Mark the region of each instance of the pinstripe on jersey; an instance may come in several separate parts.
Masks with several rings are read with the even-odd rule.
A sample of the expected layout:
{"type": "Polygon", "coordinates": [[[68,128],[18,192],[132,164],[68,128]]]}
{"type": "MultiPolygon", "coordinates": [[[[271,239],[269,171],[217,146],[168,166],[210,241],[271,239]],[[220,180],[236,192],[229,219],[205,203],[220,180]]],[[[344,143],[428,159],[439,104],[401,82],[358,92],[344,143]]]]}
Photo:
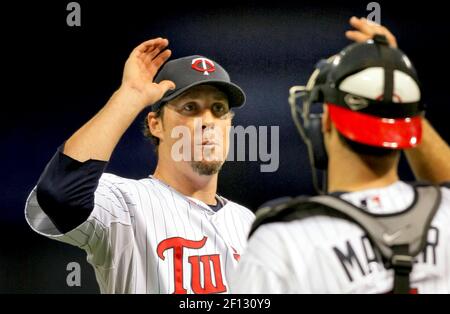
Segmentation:
{"type": "Polygon", "coordinates": [[[215,212],[203,202],[183,195],[153,177],[137,180],[126,179],[115,175],[104,173],[95,192],[95,207],[87,221],[68,233],[61,234],[42,210],[37,202],[35,188],[31,193],[26,204],[26,219],[33,229],[44,236],[80,247],[87,252],[87,260],[93,267],[102,293],[226,293],[229,289],[227,280],[238,264],[239,254],[243,251],[249,230],[255,215],[244,207],[222,198],[226,203],[219,211],[215,212]]]}
{"type": "MultiPolygon", "coordinates": [[[[393,271],[385,269],[382,265],[380,255],[372,246],[361,228],[347,220],[323,216],[313,216],[304,219],[285,223],[272,223],[261,226],[250,239],[246,251],[243,255],[236,275],[231,282],[232,292],[237,293],[387,293],[393,289],[393,271]],[[244,273],[246,280],[241,280],[244,273]]],[[[442,201],[438,210],[432,221],[424,251],[417,256],[411,276],[411,287],[417,289],[419,293],[450,293],[450,189],[442,187],[442,201]]],[[[412,204],[415,194],[410,186],[402,182],[397,182],[387,187],[343,194],[342,198],[373,213],[384,214],[402,211],[412,204]]]]}

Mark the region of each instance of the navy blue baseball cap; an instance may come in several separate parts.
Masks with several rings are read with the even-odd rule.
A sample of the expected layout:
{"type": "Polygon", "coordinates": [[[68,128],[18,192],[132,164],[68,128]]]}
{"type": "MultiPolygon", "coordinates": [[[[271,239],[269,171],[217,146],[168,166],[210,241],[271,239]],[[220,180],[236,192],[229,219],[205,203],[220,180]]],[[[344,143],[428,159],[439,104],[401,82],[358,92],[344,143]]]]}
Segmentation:
{"type": "Polygon", "coordinates": [[[164,80],[172,80],[176,85],[176,89],[167,91],[161,100],[151,106],[152,111],[157,111],[169,101],[177,97],[192,87],[199,85],[212,85],[227,95],[230,107],[240,107],[244,105],[245,101],[245,94],[241,88],[235,84],[231,82],[229,75],[221,65],[214,61],[203,56],[197,55],[193,55],[169,61],[163,66],[155,78],[153,82],[158,83],[164,80]]]}

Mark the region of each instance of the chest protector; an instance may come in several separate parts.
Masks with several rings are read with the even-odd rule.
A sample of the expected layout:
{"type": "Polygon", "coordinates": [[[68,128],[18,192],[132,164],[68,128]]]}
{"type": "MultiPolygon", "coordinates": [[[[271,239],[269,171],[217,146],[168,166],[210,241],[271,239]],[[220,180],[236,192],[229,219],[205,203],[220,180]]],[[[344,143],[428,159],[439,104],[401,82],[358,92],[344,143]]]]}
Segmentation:
{"type": "Polygon", "coordinates": [[[410,293],[410,277],[415,257],[423,250],[426,243],[428,229],[441,201],[441,192],[438,186],[416,184],[413,187],[415,196],[412,205],[403,211],[391,214],[373,214],[363,210],[346,201],[335,196],[325,195],[310,197],[301,196],[272,202],[258,210],[255,221],[250,232],[250,237],[259,226],[267,223],[278,222],[288,222],[318,215],[324,215],[349,220],[363,229],[368,236],[373,246],[380,250],[385,267],[394,269],[394,283],[393,292],[401,294],[410,293]]]}

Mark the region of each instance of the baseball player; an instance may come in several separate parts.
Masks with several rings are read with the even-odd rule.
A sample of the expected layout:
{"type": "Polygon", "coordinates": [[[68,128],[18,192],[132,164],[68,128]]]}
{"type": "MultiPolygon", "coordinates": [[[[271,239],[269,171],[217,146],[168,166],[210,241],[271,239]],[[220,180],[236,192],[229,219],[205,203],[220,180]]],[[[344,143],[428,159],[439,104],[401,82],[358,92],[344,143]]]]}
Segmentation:
{"type": "Polygon", "coordinates": [[[361,19],[352,19],[358,30],[347,33],[347,37],[360,41],[318,65],[306,87],[291,88],[291,106],[295,106],[295,99],[300,95],[303,99],[303,111],[294,112],[293,116],[308,147],[313,165],[324,163],[327,169],[328,188],[326,196],[302,197],[270,202],[258,211],[247,247],[231,285],[233,293],[450,293],[450,185],[444,183],[450,181],[450,149],[422,116],[423,110],[420,90],[415,70],[408,57],[395,47],[395,37],[379,35],[388,31],[361,19]],[[410,184],[399,180],[397,168],[400,152],[404,149],[417,176],[444,185],[410,184]],[[321,117],[310,112],[311,106],[324,104],[321,117]]]}
{"type": "Polygon", "coordinates": [[[125,65],[121,85],[104,107],[61,146],[48,164],[26,202],[26,219],[33,230],[49,238],[77,246],[86,251],[88,262],[93,266],[101,293],[151,293],[178,294],[229,293],[228,277],[239,261],[254,215],[250,210],[216,194],[218,174],[228,152],[228,128],[231,124],[233,114],[230,108],[242,106],[246,100],[242,89],[231,82],[227,72],[216,62],[202,56],[191,56],[169,61],[161,68],[171,55],[167,39],[157,38],[142,43],[132,51],[125,65]],[[156,143],[158,162],[154,174],[140,180],[127,179],[104,171],[117,142],[139,113],[150,104],[152,109],[146,118],[146,134],[156,143]]]}

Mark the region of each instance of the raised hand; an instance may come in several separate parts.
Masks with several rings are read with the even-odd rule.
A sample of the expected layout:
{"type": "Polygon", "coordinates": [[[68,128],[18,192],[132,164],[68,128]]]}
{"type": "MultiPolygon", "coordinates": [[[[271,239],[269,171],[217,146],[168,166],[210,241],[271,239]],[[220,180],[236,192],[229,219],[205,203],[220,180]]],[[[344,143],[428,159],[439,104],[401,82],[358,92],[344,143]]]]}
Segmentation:
{"type": "Polygon", "coordinates": [[[157,38],[143,42],[132,51],[125,64],[122,81],[121,90],[125,90],[136,95],[143,107],[153,104],[162,98],[167,91],[175,88],[174,82],[166,80],[159,83],[154,83],[153,80],[158,70],[168,59],[171,55],[171,51],[165,48],[168,46],[168,39],[157,38]]]}
{"type": "Polygon", "coordinates": [[[374,22],[370,21],[365,18],[360,18],[352,17],[349,22],[351,26],[355,27],[355,30],[351,30],[346,32],[345,34],[347,38],[356,42],[364,42],[372,38],[376,34],[385,35],[391,47],[397,48],[397,42],[395,36],[385,27],[381,25],[374,22]]]}

